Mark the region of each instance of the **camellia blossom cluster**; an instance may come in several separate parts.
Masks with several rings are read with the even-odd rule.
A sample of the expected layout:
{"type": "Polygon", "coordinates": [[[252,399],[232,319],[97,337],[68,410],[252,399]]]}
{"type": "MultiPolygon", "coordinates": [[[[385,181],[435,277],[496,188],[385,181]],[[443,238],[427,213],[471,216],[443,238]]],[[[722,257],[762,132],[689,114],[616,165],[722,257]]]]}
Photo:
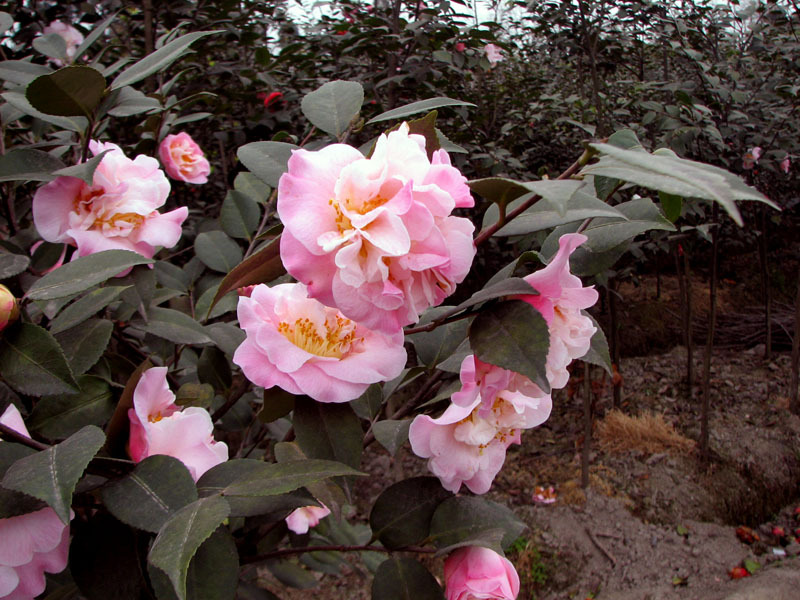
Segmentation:
{"type": "MultiPolygon", "coordinates": [[[[43,29],[43,35],[53,34],[57,34],[64,40],[66,47],[66,55],[71,63],[76,56],[78,47],[84,42],[84,36],[74,27],[60,21],[54,21],[43,29]]],[[[63,66],[63,61],[56,59],[52,59],[55,64],[59,66],[63,66]]]]}
{"type": "Polygon", "coordinates": [[[196,482],[210,468],[228,460],[227,444],[213,440],[213,424],[208,411],[199,407],[188,407],[181,411],[175,403],[175,396],[168,388],[166,367],[153,367],[143,373],[134,391],[133,398],[133,408],[128,410],[130,425],[129,454],[136,463],[148,457],[159,454],[173,456],[185,464],[196,482]]]}
{"type": "MultiPolygon", "coordinates": [[[[444,488],[456,493],[464,483],[472,492],[479,494],[487,492],[504,462],[507,448],[513,443],[520,443],[521,430],[538,426],[548,418],[552,406],[551,397],[523,375],[486,363],[471,354],[462,361],[460,376],[462,388],[451,397],[451,403],[442,415],[435,419],[425,415],[418,415],[411,424],[409,438],[414,454],[427,459],[430,471],[439,478],[444,488]]],[[[577,233],[563,235],[559,241],[559,249],[548,266],[524,278],[539,294],[516,297],[534,306],[540,312],[548,325],[550,346],[546,360],[546,375],[551,388],[560,388],[566,385],[569,375],[567,367],[572,360],[584,356],[588,351],[596,328],[590,318],[579,312],[597,302],[598,293],[592,287],[583,287],[581,281],[569,272],[569,257],[579,245],[586,241],[586,236],[577,233]]]]}
{"type": "Polygon", "coordinates": [[[185,131],[180,133],[167,135],[159,146],[159,156],[166,173],[173,179],[189,183],[198,184],[206,184],[210,170],[210,165],[199,145],[185,131]]]}
{"type": "Polygon", "coordinates": [[[329,515],[331,511],[324,505],[322,506],[310,506],[298,508],[293,511],[285,519],[288,529],[299,535],[307,533],[309,529],[318,525],[321,519],[329,515]]]}
{"type": "Polygon", "coordinates": [[[456,550],[449,555],[444,564],[444,574],[446,593],[446,600],[516,600],[520,589],[520,579],[512,563],[492,550],[487,548],[476,546],[467,546],[456,550]]]}
{"type": "MultiPolygon", "coordinates": [[[[7,518],[0,519],[0,597],[4,600],[31,600],[43,592],[46,586],[44,573],[58,573],[66,567],[68,559],[69,541],[69,527],[63,523],[52,508],[47,507],[37,511],[7,518]]],[[[0,422],[18,433],[29,436],[27,429],[18,410],[14,405],[10,405],[0,416],[0,422]]]]}
{"type": "Polygon", "coordinates": [[[393,334],[404,326],[418,321],[421,311],[442,302],[467,275],[475,254],[472,235],[475,226],[467,219],[451,215],[454,208],[474,206],[466,180],[451,164],[447,152],[438,149],[429,160],[423,136],[409,133],[409,126],[404,122],[398,129],[378,138],[371,156],[367,159],[354,147],[336,143],[317,151],[295,150],[288,163],[288,171],[280,179],[277,209],[285,228],[281,237],[281,258],[288,272],[308,287],[309,295],[327,305],[339,309],[345,316],[370,328],[393,334]]]}
{"type": "Polygon", "coordinates": [[[130,160],[116,144],[93,141],[89,146],[94,155],[107,151],[94,173],[92,185],[88,185],[80,178],[61,176],[39,188],[34,195],[32,207],[35,227],[44,240],[56,243],[67,243],[77,247],[76,257],[112,249],[132,250],[150,259],[154,255],[156,247],[173,247],[181,237],[181,225],[188,215],[188,207],[181,207],[163,214],[157,211],[165,202],[170,191],[170,185],[156,159],[142,155],[130,160]]]}
{"type": "Polygon", "coordinates": [[[406,362],[402,330],[386,335],[347,318],[337,310],[308,297],[307,288],[301,284],[281,284],[271,287],[261,284],[254,287],[249,296],[239,296],[238,319],[247,336],[234,353],[233,362],[239,366],[250,381],[266,388],[276,385],[293,394],[305,394],[320,402],[347,402],[360,396],[370,384],[392,379],[400,374],[406,362]]]}

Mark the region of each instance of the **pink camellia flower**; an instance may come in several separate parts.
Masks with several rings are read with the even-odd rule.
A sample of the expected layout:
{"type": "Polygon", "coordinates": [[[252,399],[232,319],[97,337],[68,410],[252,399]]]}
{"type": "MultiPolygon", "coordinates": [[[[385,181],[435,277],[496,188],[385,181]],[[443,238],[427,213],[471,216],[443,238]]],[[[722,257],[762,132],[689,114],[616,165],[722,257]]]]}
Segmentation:
{"type": "Polygon", "coordinates": [[[519,577],[511,562],[490,549],[477,546],[468,546],[456,550],[449,555],[444,564],[444,575],[447,600],[516,600],[520,589],[519,577]]]}
{"type": "Polygon", "coordinates": [[[587,237],[580,233],[563,234],[559,240],[559,250],[546,267],[523,278],[540,294],[517,297],[532,305],[541,313],[547,323],[550,333],[550,346],[547,357],[546,367],[548,380],[551,386],[557,389],[565,386],[569,378],[567,367],[572,360],[583,357],[589,350],[592,337],[597,330],[590,319],[579,311],[594,305],[598,298],[598,292],[592,287],[583,287],[581,280],[569,271],[569,258],[576,248],[586,241],[587,237]]]}
{"type": "Polygon", "coordinates": [[[287,516],[285,520],[288,528],[296,534],[304,534],[308,532],[310,528],[315,527],[321,519],[329,515],[331,511],[324,506],[309,506],[296,509],[287,516]]]}
{"type": "Polygon", "coordinates": [[[9,323],[15,321],[19,315],[19,311],[18,302],[16,298],[6,286],[0,284],[0,331],[6,328],[9,323]]]}
{"type": "Polygon", "coordinates": [[[744,156],[742,160],[742,167],[746,170],[750,170],[754,168],[755,164],[757,164],[762,154],[762,149],[757,146],[750,149],[744,156]]]}
{"type": "MultiPolygon", "coordinates": [[[[0,519],[0,597],[4,600],[31,600],[43,592],[46,586],[44,573],[58,573],[67,566],[69,543],[69,527],[63,523],[52,508],[47,507],[37,511],[7,518],[0,519]]],[[[23,435],[29,435],[19,412],[14,405],[10,405],[0,416],[0,423],[23,435]]]]}
{"type": "Polygon", "coordinates": [[[182,412],[175,402],[175,396],[167,387],[167,367],[153,367],[144,372],[134,391],[133,408],[128,410],[130,425],[129,454],[134,462],[139,462],[145,458],[159,454],[172,456],[184,463],[196,481],[210,468],[228,460],[227,444],[213,440],[213,424],[208,411],[199,407],[187,407],[182,412]]]}
{"type": "MultiPolygon", "coordinates": [[[[43,34],[56,34],[63,38],[66,45],[66,55],[70,63],[75,59],[78,47],[84,42],[84,37],[75,27],[59,21],[55,21],[43,28],[43,34]]],[[[56,59],[50,59],[59,66],[63,65],[63,61],[56,59]]]]}
{"type": "Polygon", "coordinates": [[[457,52],[463,52],[465,51],[467,46],[464,42],[457,42],[455,45],[454,50],[457,52]]]}
{"type": "Polygon", "coordinates": [[[538,426],[549,417],[552,405],[550,396],[524,376],[479,361],[471,355],[462,360],[461,371],[462,390],[453,396],[451,404],[440,417],[434,419],[426,415],[418,415],[410,425],[409,438],[413,453],[428,460],[428,469],[438,477],[445,489],[457,493],[463,482],[473,493],[482,494],[488,491],[494,478],[504,463],[507,447],[513,443],[520,443],[521,430],[538,426]]]}
{"type": "Polygon", "coordinates": [[[484,51],[489,62],[491,67],[493,67],[499,62],[503,60],[503,56],[502,49],[498,46],[494,44],[490,43],[484,46],[484,51]]]}
{"type": "Polygon", "coordinates": [[[95,155],[109,149],[95,171],[91,187],[76,177],[61,176],[39,188],[33,198],[33,216],[36,229],[46,241],[71,244],[77,247],[74,258],[110,249],[132,250],[150,259],[153,255],[157,246],[170,247],[177,243],[181,235],[181,225],[188,215],[188,208],[184,206],[161,215],[157,210],[165,203],[171,187],[156,159],[141,155],[130,161],[117,145],[92,140],[89,147],[95,155]]]}
{"type": "Polygon", "coordinates": [[[234,353],[233,362],[241,367],[246,377],[255,384],[267,388],[277,385],[291,394],[305,394],[320,402],[347,402],[360,396],[370,384],[390,380],[400,374],[406,362],[402,330],[389,335],[374,331],[345,317],[338,311],[308,297],[306,286],[299,284],[281,284],[269,287],[261,283],[253,289],[250,297],[239,297],[238,316],[240,325],[248,335],[234,353]]]}
{"type": "Polygon", "coordinates": [[[295,150],[279,183],[278,212],[285,228],[281,237],[281,258],[289,273],[308,286],[310,296],[339,309],[346,316],[371,328],[390,333],[418,320],[421,312],[431,306],[440,304],[467,275],[475,253],[472,237],[474,227],[468,219],[450,216],[455,207],[471,207],[474,203],[465,179],[451,164],[446,151],[438,150],[428,159],[423,136],[409,133],[409,126],[404,122],[398,129],[379,137],[371,157],[366,159],[355,147],[336,143],[317,151],[295,150]]]}
{"type": "Polygon", "coordinates": [[[791,166],[791,161],[789,156],[787,156],[780,162],[780,167],[784,173],[788,174],[790,170],[791,166]]]}
{"type": "Polygon", "coordinates": [[[210,165],[197,143],[185,132],[167,135],[162,141],[159,147],[159,156],[162,164],[168,175],[174,179],[192,184],[203,184],[207,182],[207,177],[210,172],[210,165]]]}

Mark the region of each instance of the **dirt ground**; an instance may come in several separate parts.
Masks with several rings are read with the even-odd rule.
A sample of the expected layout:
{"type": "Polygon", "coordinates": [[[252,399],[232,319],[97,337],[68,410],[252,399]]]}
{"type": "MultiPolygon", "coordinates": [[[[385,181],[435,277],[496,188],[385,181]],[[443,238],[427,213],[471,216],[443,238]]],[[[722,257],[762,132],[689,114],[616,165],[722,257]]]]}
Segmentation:
{"type": "MultiPolygon", "coordinates": [[[[583,443],[581,385],[575,393],[560,389],[555,395],[551,420],[522,436],[522,445],[510,447],[506,463],[488,496],[510,506],[529,526],[509,555],[523,580],[519,600],[673,600],[797,600],[800,596],[800,514],[794,514],[800,503],[800,418],[788,412],[789,353],[779,352],[766,362],[763,347],[715,349],[711,370],[710,460],[702,461],[693,442],[699,438],[701,391],[698,385],[688,397],[684,382],[686,351],[680,345],[662,354],[622,359],[622,412],[627,415],[661,414],[669,435],[666,442],[653,439],[653,428],[639,424],[635,435],[606,427],[613,402],[611,385],[598,368],[594,372],[594,422],[589,489],[580,488],[580,456],[583,443]],[[536,486],[554,487],[557,500],[552,504],[536,504],[531,496],[536,486]],[[747,566],[751,575],[733,580],[731,569],[747,566]]],[[[365,456],[364,469],[370,473],[358,493],[361,515],[384,487],[401,478],[425,473],[424,462],[403,448],[394,459],[373,444],[365,456]]],[[[371,597],[363,565],[351,557],[353,568],[344,567],[342,576],[326,575],[315,589],[292,590],[269,585],[283,600],[365,600],[371,597]]],[[[702,348],[695,349],[696,374],[702,368],[702,348]]],[[[441,577],[441,559],[429,564],[436,577],[441,577]]]]}

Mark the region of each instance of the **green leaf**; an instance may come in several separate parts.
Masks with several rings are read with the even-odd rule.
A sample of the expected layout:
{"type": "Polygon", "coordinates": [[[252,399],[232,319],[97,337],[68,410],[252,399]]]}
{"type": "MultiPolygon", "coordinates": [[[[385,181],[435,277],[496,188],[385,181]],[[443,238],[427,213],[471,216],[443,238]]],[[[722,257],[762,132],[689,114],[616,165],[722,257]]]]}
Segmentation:
{"type": "Polygon", "coordinates": [[[296,145],[280,142],[253,142],[240,147],[237,151],[237,156],[243,165],[249,169],[253,174],[273,189],[277,187],[281,175],[288,170],[287,164],[293,150],[299,149],[296,145]]]}
{"type": "Polygon", "coordinates": [[[213,347],[208,347],[203,349],[197,364],[198,377],[202,383],[210,384],[214,388],[218,390],[225,390],[231,387],[232,381],[232,376],[229,364],[227,359],[223,352],[213,347]]]}
{"type": "Polygon", "coordinates": [[[56,334],[71,328],[85,321],[110,304],[129,286],[111,286],[95,289],[62,310],[50,323],[50,332],[56,334]]]}
{"type": "Polygon", "coordinates": [[[178,37],[135,63],[120,73],[112,82],[110,89],[115,90],[135,83],[158,71],[165,69],[175,61],[188,53],[190,45],[201,38],[223,32],[223,29],[203,32],[194,32],[178,37]]]}
{"type": "Polygon", "coordinates": [[[286,272],[280,257],[280,239],[276,238],[263,248],[246,259],[228,273],[223,280],[211,305],[212,307],[225,295],[229,292],[245,286],[270,282],[286,272]]]}
{"type": "Polygon", "coordinates": [[[260,467],[254,467],[249,474],[235,481],[220,491],[225,496],[267,496],[283,494],[330,477],[364,475],[358,471],[344,464],[332,461],[315,459],[308,459],[274,464],[269,464],[258,461],[260,467]]]}
{"type": "Polygon", "coordinates": [[[354,411],[361,419],[372,420],[380,413],[384,399],[382,385],[378,383],[370,385],[360,397],[350,402],[350,404],[354,411]]]}
{"type": "Polygon", "coordinates": [[[751,575],[761,568],[761,564],[756,561],[748,558],[743,561],[743,566],[751,575]]]}
{"type": "MultiPolygon", "coordinates": [[[[471,191],[476,193],[490,201],[501,206],[505,206],[514,200],[523,196],[531,197],[528,195],[533,191],[526,182],[518,182],[510,179],[499,177],[491,177],[471,181],[469,184],[471,191]]],[[[497,220],[496,216],[493,222],[497,220]]]]}
{"type": "Polygon", "coordinates": [[[0,370],[6,383],[21,393],[36,396],[51,394],[77,393],[79,388],[62,349],[54,337],[41,327],[27,323],[22,323],[17,327],[6,329],[3,336],[3,344],[0,344],[0,370]]]}
{"type": "Polygon", "coordinates": [[[236,191],[246,196],[255,203],[262,204],[266,203],[270,195],[271,191],[270,187],[262,181],[257,176],[250,172],[243,171],[238,174],[234,181],[234,187],[236,191]]]}
{"type": "Polygon", "coordinates": [[[48,153],[37,149],[24,148],[11,151],[0,157],[0,181],[51,181],[54,177],[54,172],[64,167],[63,162],[58,158],[48,153]]]}
{"type": "Polygon", "coordinates": [[[381,563],[376,571],[372,586],[371,600],[444,600],[444,595],[435,577],[420,563],[410,558],[401,557],[388,559],[381,563]]]}
{"type": "Polygon", "coordinates": [[[88,128],[88,119],[82,116],[64,117],[47,114],[34,108],[23,93],[16,91],[6,91],[1,96],[13,107],[25,114],[54,125],[57,127],[81,134],[88,128]]]}
{"type": "Polygon", "coordinates": [[[366,125],[388,120],[401,119],[411,115],[430,111],[437,108],[448,106],[464,106],[475,107],[476,105],[469,102],[462,101],[444,97],[437,97],[411,103],[380,114],[367,121],[366,125]]]}
{"type": "Polygon", "coordinates": [[[225,233],[234,238],[251,240],[258,226],[261,215],[259,206],[250,196],[235,190],[230,190],[226,196],[223,202],[220,214],[220,222],[225,233]]]}
{"type": "Polygon", "coordinates": [[[211,384],[203,383],[199,384],[195,383],[185,383],[176,391],[175,405],[186,407],[193,406],[210,410],[214,397],[214,388],[211,384]]]}
{"type": "Polygon", "coordinates": [[[63,37],[56,33],[52,33],[35,37],[32,43],[34,49],[48,57],[60,60],[64,62],[70,62],[67,53],[66,43],[63,37]]]}
{"type": "Polygon", "coordinates": [[[47,75],[42,75],[31,82],[26,89],[26,98],[34,108],[46,114],[69,117],[74,116],[83,116],[90,118],[104,97],[106,85],[105,79],[101,73],[92,67],[84,66],[69,66],[47,75]]]}
{"type": "Polygon", "coordinates": [[[118,12],[114,12],[105,19],[96,25],[85,37],[84,41],[75,49],[75,56],[82,57],[89,47],[105,33],[106,29],[110,27],[112,22],[117,18],[118,12]]]}
{"type": "MultiPolygon", "coordinates": [[[[40,510],[46,506],[42,501],[23,493],[0,487],[0,518],[4,519],[40,510]]],[[[26,446],[4,440],[0,445],[0,481],[5,474],[9,467],[22,458],[33,455],[36,451],[26,446]]]]}
{"type": "Polygon", "coordinates": [[[201,232],[195,240],[195,251],[197,256],[207,267],[218,272],[227,273],[242,261],[243,254],[239,245],[222,231],[201,232]]]}
{"type": "Polygon", "coordinates": [[[394,484],[385,489],[376,500],[370,514],[370,525],[374,535],[387,549],[396,549],[422,542],[429,534],[431,519],[439,504],[453,495],[442,487],[440,481],[434,477],[423,476],[407,479],[394,484]]]}
{"type": "Polygon", "coordinates": [[[237,310],[239,296],[234,292],[229,292],[212,305],[219,289],[219,285],[212,285],[199,298],[195,306],[195,313],[205,320],[213,319],[229,312],[237,310]]]}
{"type": "Polygon", "coordinates": [[[162,571],[168,577],[179,600],[186,600],[187,576],[190,561],[200,546],[229,515],[230,510],[226,501],[217,495],[195,501],[179,510],[163,525],[150,550],[147,562],[162,571]]]}
{"type": "MultiPolygon", "coordinates": [[[[514,219],[510,221],[493,235],[499,236],[524,235],[577,221],[582,221],[589,218],[608,217],[625,218],[616,208],[609,206],[588,191],[592,188],[584,186],[579,188],[562,204],[557,204],[561,199],[554,194],[537,202],[531,207],[514,219]]],[[[484,218],[484,224],[490,224],[496,222],[498,215],[496,207],[490,207],[484,218]]],[[[516,207],[514,202],[508,207],[511,211],[516,207]]],[[[518,202],[524,202],[527,197],[521,197],[518,202]]]]}
{"type": "Polygon", "coordinates": [[[34,79],[39,76],[51,73],[53,70],[46,66],[30,62],[27,60],[6,60],[0,62],[0,79],[4,80],[10,83],[20,85],[27,85],[34,79]]]}
{"type": "Polygon", "coordinates": [[[92,185],[95,170],[99,165],[103,158],[110,150],[105,150],[85,162],[75,165],[63,168],[53,172],[53,175],[60,176],[69,176],[78,178],[82,180],[88,185],[92,185]]]}
{"type": "Polygon", "coordinates": [[[602,253],[610,250],[646,231],[654,229],[658,230],[675,231],[674,227],[661,213],[657,206],[649,198],[639,198],[616,205],[615,208],[623,215],[624,219],[612,218],[595,218],[583,232],[589,239],[581,246],[586,250],[596,253],[602,253]]]}
{"type": "MultiPolygon", "coordinates": [[[[234,600],[237,590],[239,564],[237,548],[234,539],[224,527],[220,527],[206,540],[200,545],[190,563],[186,576],[186,600],[234,600]]],[[[178,599],[168,577],[160,570],[150,566],[148,570],[158,600],[173,600],[178,599]]]]}
{"type": "Polygon", "coordinates": [[[102,427],[113,413],[115,404],[113,395],[109,384],[100,378],[89,376],[81,376],[78,380],[81,392],[74,394],[43,397],[35,406],[27,423],[29,430],[51,439],[65,438],[73,434],[88,424],[102,427]]]}
{"type": "Polygon", "coordinates": [[[113,105],[108,111],[109,115],[117,118],[126,117],[152,111],[154,113],[159,112],[162,108],[161,103],[155,98],[147,96],[142,92],[131,87],[126,86],[119,89],[117,92],[116,100],[113,105]]]}
{"type": "Polygon", "coordinates": [[[213,323],[204,327],[207,335],[212,339],[214,344],[221,350],[230,356],[232,356],[237,348],[244,340],[246,336],[244,331],[235,325],[228,323],[213,323]]]}
{"type": "Polygon", "coordinates": [[[183,344],[201,345],[214,343],[202,325],[184,313],[173,309],[158,307],[151,307],[148,321],[143,328],[146,332],[174,343],[183,344]]]}
{"type": "Polygon", "coordinates": [[[502,298],[517,295],[538,295],[538,292],[526,281],[522,278],[512,277],[508,278],[489,285],[475,293],[467,300],[457,306],[455,310],[462,310],[493,299],[502,298]]]}
{"type": "Polygon", "coordinates": [[[437,112],[433,111],[424,117],[419,119],[407,122],[409,129],[409,134],[422,135],[425,139],[425,149],[427,155],[430,161],[434,153],[441,148],[441,146],[435,125],[437,116],[437,112]]]}
{"type": "Polygon", "coordinates": [[[7,470],[2,481],[2,486],[43,500],[54,510],[64,524],[68,525],[70,521],[70,507],[73,492],[86,467],[105,442],[105,436],[99,428],[92,425],[88,425],[61,443],[19,460],[7,470]]]}
{"type": "Polygon", "coordinates": [[[185,270],[169,262],[163,261],[158,261],[154,267],[154,272],[158,283],[167,288],[176,290],[185,294],[191,284],[191,279],[185,270]]]}
{"type": "Polygon", "coordinates": [[[387,420],[376,421],[373,426],[373,432],[376,440],[393,456],[397,453],[398,449],[408,440],[408,433],[411,423],[411,419],[401,420],[387,420]]]}
{"type": "Polygon", "coordinates": [[[82,374],[94,365],[105,352],[113,332],[114,325],[111,321],[103,319],[91,319],[80,326],[58,333],[56,339],[63,349],[68,359],[70,367],[76,375],[82,374]]]}
{"type": "Polygon", "coordinates": [[[4,12],[0,12],[0,35],[5,34],[13,25],[14,21],[12,16],[8,13],[4,12]]]}
{"type": "Polygon", "coordinates": [[[336,137],[342,135],[348,128],[350,124],[358,115],[364,100],[364,92],[361,83],[351,81],[336,80],[324,84],[316,90],[304,96],[301,102],[301,109],[305,117],[317,128],[336,137]]]}
{"type": "Polygon", "coordinates": [[[25,271],[32,261],[28,256],[6,252],[0,252],[0,280],[11,277],[25,271]]]}
{"type": "Polygon", "coordinates": [[[679,196],[674,195],[663,192],[659,192],[659,198],[663,212],[666,217],[670,222],[675,223],[681,215],[683,202],[683,198],[679,196]]]}
{"type": "Polygon", "coordinates": [[[546,358],[549,348],[549,330],[543,317],[532,305],[520,300],[513,300],[499,303],[482,311],[469,326],[469,342],[476,356],[483,361],[522,374],[538,385],[544,392],[549,392],[550,388],[545,369],[546,358]]]}
{"type": "Polygon", "coordinates": [[[763,202],[779,211],[778,206],[756,190],[748,186],[737,176],[721,168],[681,158],[665,148],[651,154],[636,150],[626,150],[610,144],[590,144],[593,148],[604,154],[598,162],[584,168],[580,173],[612,177],[682,197],[697,198],[718,202],[738,225],[742,226],[742,218],[733,200],[753,200],[763,202]]]}
{"type": "Polygon", "coordinates": [[[363,433],[359,419],[347,403],[324,403],[315,401],[305,396],[296,396],[293,422],[296,439],[301,449],[311,458],[324,459],[341,462],[354,468],[359,468],[362,450],[363,433]]]}
{"type": "Polygon", "coordinates": [[[27,297],[34,300],[45,300],[73,295],[86,290],[136,265],[153,263],[154,261],[134,252],[126,250],[109,250],[89,255],[67,263],[36,281],[27,293],[27,297]]]}
{"type": "MultiPolygon", "coordinates": [[[[316,500],[303,489],[297,489],[288,493],[263,496],[243,496],[225,495],[231,509],[231,516],[247,517],[266,514],[275,515],[277,519],[282,519],[290,512],[296,508],[318,504],[316,500]]],[[[225,489],[236,481],[258,476],[263,473],[264,462],[250,459],[232,459],[215,466],[204,474],[197,482],[198,493],[203,497],[221,493],[225,489]]]]}
{"type": "Polygon", "coordinates": [[[270,423],[288,414],[294,409],[296,396],[276,386],[264,390],[262,406],[258,413],[258,418],[261,423],[270,423]]]}
{"type": "Polygon", "coordinates": [[[300,589],[311,589],[317,586],[319,582],[315,576],[295,562],[285,559],[271,559],[263,564],[277,580],[282,584],[289,587],[300,589]]]}
{"type": "Polygon", "coordinates": [[[121,479],[112,482],[102,489],[102,499],[109,511],[122,522],[142,530],[157,533],[178,510],[198,499],[198,494],[191,474],[185,465],[178,459],[164,455],[155,455],[146,458],[135,466],[133,471],[121,479]]]}
{"type": "Polygon", "coordinates": [[[507,507],[483,498],[476,497],[457,496],[446,500],[438,506],[431,520],[430,534],[435,545],[441,549],[457,545],[464,540],[469,540],[474,545],[485,546],[500,553],[514,542],[526,528],[525,524],[507,507]],[[498,546],[496,533],[499,528],[503,533],[498,546]]]}
{"type": "Polygon", "coordinates": [[[589,318],[596,327],[596,331],[593,335],[590,342],[590,349],[580,360],[599,366],[605,369],[608,374],[612,375],[612,364],[607,339],[602,329],[595,319],[590,314],[585,311],[581,311],[583,315],[589,318]]]}

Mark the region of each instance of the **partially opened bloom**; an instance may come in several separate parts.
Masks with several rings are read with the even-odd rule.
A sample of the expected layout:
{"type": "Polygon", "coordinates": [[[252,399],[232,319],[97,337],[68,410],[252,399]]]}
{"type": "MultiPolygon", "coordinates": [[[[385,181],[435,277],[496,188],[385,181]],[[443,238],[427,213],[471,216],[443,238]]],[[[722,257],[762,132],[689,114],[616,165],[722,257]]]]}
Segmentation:
{"type": "Polygon", "coordinates": [[[781,161],[780,166],[781,169],[784,173],[788,174],[790,170],[791,166],[791,161],[789,156],[787,156],[781,161]]]}
{"type": "Polygon", "coordinates": [[[400,374],[406,362],[402,330],[389,335],[374,331],[345,317],[338,311],[308,297],[306,287],[301,284],[281,284],[271,287],[261,284],[253,289],[250,296],[239,296],[238,321],[248,336],[234,353],[233,362],[241,367],[246,377],[255,384],[267,388],[277,386],[293,394],[305,394],[320,402],[347,402],[360,396],[370,384],[390,380],[400,374]]]}
{"type": "Polygon", "coordinates": [[[1,284],[0,285],[0,332],[11,322],[17,319],[19,315],[18,301],[8,288],[1,284]]]}
{"type": "Polygon", "coordinates": [[[520,590],[520,582],[519,577],[512,563],[492,550],[487,548],[476,546],[467,546],[456,550],[449,555],[444,564],[444,575],[447,600],[515,600],[520,590]]]}
{"type": "Polygon", "coordinates": [[[504,58],[502,53],[502,49],[498,46],[494,44],[490,43],[484,47],[484,51],[489,62],[492,67],[494,66],[504,58]]]}
{"type": "MultiPolygon", "coordinates": [[[[7,518],[0,519],[0,597],[4,600],[31,600],[43,592],[46,586],[44,573],[58,573],[66,567],[68,557],[69,539],[69,527],[62,522],[51,507],[47,507],[37,511],[7,518]]],[[[19,412],[14,405],[10,405],[0,416],[1,423],[24,435],[29,435],[19,412]]]]}
{"type": "Polygon", "coordinates": [[[488,491],[494,478],[504,463],[507,447],[513,443],[520,443],[520,431],[540,425],[549,417],[552,405],[550,396],[524,376],[479,361],[473,356],[467,356],[461,364],[462,390],[453,395],[451,403],[442,415],[435,419],[425,415],[416,416],[410,427],[409,438],[413,453],[428,460],[428,469],[439,478],[445,489],[457,493],[463,482],[473,493],[482,494],[488,491]]]}
{"type": "MultiPolygon", "coordinates": [[[[84,42],[84,36],[75,27],[59,21],[55,21],[43,28],[43,34],[57,34],[64,40],[66,47],[66,55],[70,62],[74,61],[78,47],[84,42]]],[[[56,59],[52,59],[55,64],[62,65],[63,61],[56,59]]]]}
{"type": "Polygon", "coordinates": [[[289,273],[308,286],[310,296],[339,309],[347,317],[374,329],[390,333],[418,320],[421,312],[442,302],[466,276],[476,252],[471,238],[474,228],[470,220],[450,215],[455,207],[471,207],[474,203],[465,179],[451,164],[446,151],[438,150],[428,160],[424,137],[409,133],[408,125],[404,123],[396,130],[380,136],[369,159],[349,145],[334,144],[317,151],[295,150],[279,183],[278,211],[285,228],[281,238],[281,258],[289,273]]]}
{"type": "Polygon", "coordinates": [[[315,527],[321,519],[329,515],[331,511],[324,506],[309,506],[296,509],[286,517],[287,527],[296,534],[304,534],[308,532],[310,528],[315,527]]]}
{"type": "Polygon", "coordinates": [[[135,463],[155,454],[168,455],[178,459],[186,466],[196,481],[209,469],[229,459],[227,444],[213,440],[213,424],[208,411],[199,407],[189,407],[182,410],[175,403],[175,396],[167,387],[167,367],[153,367],[143,373],[134,391],[133,408],[128,410],[130,425],[129,452],[135,463]]]}
{"type": "Polygon", "coordinates": [[[746,170],[750,170],[754,168],[755,164],[757,164],[762,154],[762,149],[757,146],[750,149],[744,156],[742,160],[742,167],[746,170]]]}
{"type": "Polygon", "coordinates": [[[73,258],[111,249],[131,250],[151,259],[158,246],[171,247],[177,243],[181,235],[181,225],[189,213],[185,206],[161,215],[157,210],[165,203],[171,187],[156,159],[141,154],[131,161],[116,144],[91,141],[90,148],[95,155],[108,149],[94,173],[92,186],[77,177],[61,176],[39,188],[33,198],[33,217],[36,228],[44,240],[56,243],[70,243],[78,248],[73,258]]]}
{"type": "Polygon", "coordinates": [[[540,312],[547,323],[550,334],[549,339],[550,343],[546,366],[548,381],[553,388],[561,388],[565,386],[569,377],[567,367],[572,360],[583,357],[589,350],[592,337],[597,330],[590,318],[580,312],[595,304],[598,298],[598,292],[592,287],[583,287],[581,280],[569,271],[569,258],[576,248],[586,241],[587,237],[579,233],[563,234],[559,240],[559,250],[546,267],[523,278],[540,294],[522,296],[518,298],[530,304],[540,312]]]}
{"type": "Polygon", "coordinates": [[[181,181],[196,184],[203,184],[207,182],[207,177],[210,172],[210,165],[198,144],[185,131],[180,133],[167,135],[159,146],[159,156],[162,164],[167,173],[171,178],[181,181]]]}

